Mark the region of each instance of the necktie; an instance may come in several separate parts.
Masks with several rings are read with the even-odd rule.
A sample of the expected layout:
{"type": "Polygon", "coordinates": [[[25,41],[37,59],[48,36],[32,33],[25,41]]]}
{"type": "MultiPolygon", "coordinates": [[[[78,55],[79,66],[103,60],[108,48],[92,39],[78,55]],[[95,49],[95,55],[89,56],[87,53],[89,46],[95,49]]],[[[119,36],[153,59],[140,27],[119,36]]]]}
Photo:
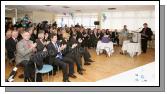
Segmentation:
{"type": "Polygon", "coordinates": [[[61,51],[59,51],[59,47],[58,47],[57,43],[55,43],[55,47],[58,49],[58,53],[56,57],[57,58],[61,60],[63,59],[63,57],[61,51]]]}

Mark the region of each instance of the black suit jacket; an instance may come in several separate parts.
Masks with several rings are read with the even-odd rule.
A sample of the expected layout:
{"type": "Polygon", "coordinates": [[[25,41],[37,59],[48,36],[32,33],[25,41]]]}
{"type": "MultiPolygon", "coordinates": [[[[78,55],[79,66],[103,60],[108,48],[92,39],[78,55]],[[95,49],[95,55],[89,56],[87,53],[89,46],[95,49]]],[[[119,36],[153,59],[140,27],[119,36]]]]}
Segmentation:
{"type": "MultiPolygon", "coordinates": [[[[141,38],[148,39],[146,40],[151,40],[151,35],[152,37],[153,33],[151,29],[152,28],[146,28],[145,34],[146,36],[141,35],[141,38]]],[[[144,27],[141,32],[139,33],[144,33],[144,27]]]]}
{"type": "Polygon", "coordinates": [[[10,58],[10,59],[15,57],[14,54],[16,50],[16,47],[17,41],[15,41],[12,37],[6,40],[6,47],[8,58],[10,58]]]}
{"type": "Polygon", "coordinates": [[[37,46],[36,49],[37,47],[37,52],[43,51],[43,50],[45,46],[38,38],[36,41],[37,45],[37,46]]]}
{"type": "Polygon", "coordinates": [[[112,38],[117,38],[118,36],[118,32],[114,32],[116,31],[112,32],[111,37],[112,38]]]}
{"type": "Polygon", "coordinates": [[[54,62],[58,53],[58,49],[56,48],[52,42],[51,42],[47,45],[47,49],[49,56],[49,63],[53,64],[53,60],[54,62]]]}

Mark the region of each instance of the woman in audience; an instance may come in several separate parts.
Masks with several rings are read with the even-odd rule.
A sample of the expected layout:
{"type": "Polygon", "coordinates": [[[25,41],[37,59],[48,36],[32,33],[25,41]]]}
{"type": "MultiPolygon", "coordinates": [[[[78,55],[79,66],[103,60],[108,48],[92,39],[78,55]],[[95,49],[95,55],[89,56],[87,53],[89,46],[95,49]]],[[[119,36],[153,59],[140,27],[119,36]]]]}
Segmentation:
{"type": "Polygon", "coordinates": [[[50,35],[52,34],[45,33],[44,36],[44,41],[50,41],[50,35]]]}
{"type": "Polygon", "coordinates": [[[42,50],[46,49],[47,41],[44,40],[44,32],[42,32],[38,34],[38,39],[36,40],[37,46],[37,52],[44,51],[42,50]]]}
{"type": "Polygon", "coordinates": [[[101,40],[103,44],[104,43],[109,43],[110,41],[109,34],[108,36],[105,32],[104,35],[101,40]]]}

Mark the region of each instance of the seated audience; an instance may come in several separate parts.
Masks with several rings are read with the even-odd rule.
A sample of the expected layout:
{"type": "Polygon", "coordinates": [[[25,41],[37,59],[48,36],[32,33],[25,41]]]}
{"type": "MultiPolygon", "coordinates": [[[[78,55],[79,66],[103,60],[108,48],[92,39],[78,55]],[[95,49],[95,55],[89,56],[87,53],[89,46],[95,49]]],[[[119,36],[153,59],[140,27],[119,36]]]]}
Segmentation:
{"type": "Polygon", "coordinates": [[[58,65],[59,66],[62,68],[63,76],[63,82],[70,82],[69,79],[68,73],[67,70],[67,65],[63,60],[62,62],[63,56],[62,58],[61,50],[65,49],[64,48],[63,46],[61,47],[59,47],[57,39],[57,35],[55,34],[51,34],[50,39],[51,37],[51,42],[47,45],[47,49],[49,54],[49,63],[50,63],[54,66],[58,65]]]}
{"type": "Polygon", "coordinates": [[[11,64],[14,60],[16,51],[16,45],[18,41],[17,39],[18,35],[18,32],[15,30],[12,31],[12,36],[8,39],[6,41],[6,47],[5,45],[7,52],[7,56],[9,59],[11,64]]]}
{"type": "Polygon", "coordinates": [[[32,44],[34,43],[30,40],[28,39],[30,39],[30,35],[29,32],[23,32],[22,35],[23,39],[18,42],[16,48],[16,66],[17,66],[21,64],[24,66],[24,80],[25,82],[30,81],[29,77],[30,77],[28,73],[29,71],[30,73],[31,67],[28,67],[30,63],[29,64],[30,60],[29,62],[31,56],[36,50],[36,43],[32,44]]]}

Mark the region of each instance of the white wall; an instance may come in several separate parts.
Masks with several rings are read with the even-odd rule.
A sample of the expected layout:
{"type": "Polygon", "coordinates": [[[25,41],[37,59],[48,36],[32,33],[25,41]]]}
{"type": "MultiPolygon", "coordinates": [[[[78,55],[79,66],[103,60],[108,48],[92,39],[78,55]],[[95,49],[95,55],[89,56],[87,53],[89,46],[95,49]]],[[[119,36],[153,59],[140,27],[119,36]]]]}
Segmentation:
{"type": "Polygon", "coordinates": [[[5,17],[9,17],[13,19],[13,21],[15,21],[19,19],[21,19],[26,15],[24,14],[28,14],[28,15],[30,18],[31,20],[33,15],[32,16],[32,12],[19,12],[17,13],[17,17],[16,19],[16,14],[14,10],[11,11],[6,11],[5,13],[5,17]]]}
{"type": "Polygon", "coordinates": [[[50,23],[53,23],[55,19],[55,13],[46,12],[34,11],[33,11],[32,15],[33,13],[32,17],[33,23],[38,23],[42,21],[47,20],[49,24],[50,23]]]}
{"type": "MultiPolygon", "coordinates": [[[[142,10],[144,11],[122,11],[108,12],[104,12],[107,17],[106,21],[104,23],[102,20],[102,14],[104,13],[98,13],[96,17],[94,18],[98,17],[96,18],[100,21],[100,25],[97,27],[102,29],[103,28],[112,29],[117,29],[119,30],[123,28],[123,25],[127,25],[128,29],[131,30],[136,30],[141,27],[143,27],[143,23],[148,23],[148,25],[154,32],[155,30],[155,14],[154,10],[146,10],[148,11],[142,10]]],[[[57,22],[61,22],[57,20],[57,19],[62,17],[62,15],[59,15],[54,13],[42,11],[35,11],[31,12],[18,12],[18,18],[23,18],[27,13],[29,16],[31,20],[32,18],[33,23],[38,23],[42,21],[46,20],[50,23],[52,23],[56,20],[57,22]],[[57,16],[57,18],[55,17],[57,16]]],[[[14,18],[15,16],[14,12],[9,12],[5,13],[6,18],[7,17],[11,17],[14,18]]],[[[81,16],[84,17],[84,16],[85,15],[81,16]]],[[[71,18],[70,16],[69,18],[71,18]]]]}
{"type": "MultiPolygon", "coordinates": [[[[17,16],[17,19],[20,18],[22,19],[25,15],[26,14],[28,14],[29,18],[30,16],[30,21],[31,19],[33,23],[38,23],[42,21],[46,20],[50,23],[54,22],[55,18],[55,13],[45,12],[36,11],[28,12],[22,12],[18,11],[17,16]]],[[[12,17],[10,18],[15,19],[16,17],[15,12],[13,11],[9,12],[9,11],[5,13],[5,17],[12,17]]]]}

